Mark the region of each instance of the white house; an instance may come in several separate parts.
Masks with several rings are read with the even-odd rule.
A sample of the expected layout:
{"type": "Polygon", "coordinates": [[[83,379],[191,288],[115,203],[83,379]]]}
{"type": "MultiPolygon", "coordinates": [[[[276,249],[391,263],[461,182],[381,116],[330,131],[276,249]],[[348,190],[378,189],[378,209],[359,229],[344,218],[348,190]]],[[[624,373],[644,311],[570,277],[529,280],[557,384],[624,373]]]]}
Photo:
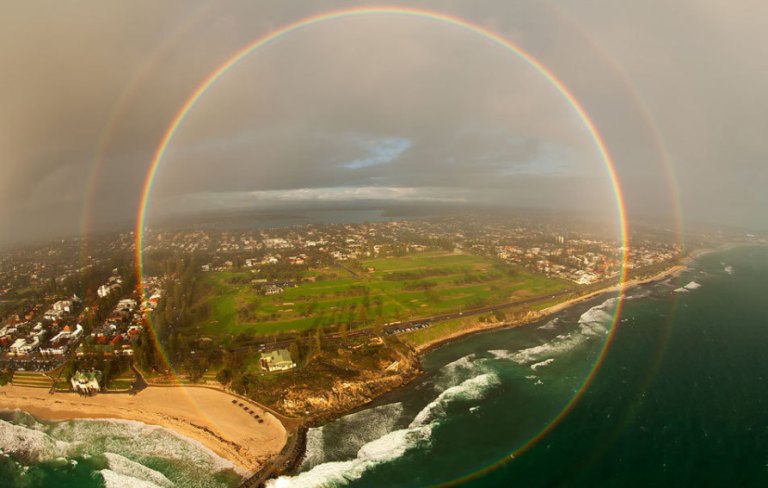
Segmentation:
{"type": "Polygon", "coordinates": [[[17,356],[21,355],[25,355],[30,353],[38,348],[40,344],[40,340],[39,336],[34,336],[30,342],[27,338],[20,338],[15,341],[10,347],[10,353],[17,356]]]}
{"type": "Polygon", "coordinates": [[[72,313],[72,308],[73,302],[70,300],[61,300],[54,303],[52,307],[53,310],[68,313],[72,313]]]}
{"type": "Polygon", "coordinates": [[[102,285],[98,287],[97,291],[97,295],[101,298],[103,298],[107,296],[111,291],[111,287],[107,285],[102,285]]]}

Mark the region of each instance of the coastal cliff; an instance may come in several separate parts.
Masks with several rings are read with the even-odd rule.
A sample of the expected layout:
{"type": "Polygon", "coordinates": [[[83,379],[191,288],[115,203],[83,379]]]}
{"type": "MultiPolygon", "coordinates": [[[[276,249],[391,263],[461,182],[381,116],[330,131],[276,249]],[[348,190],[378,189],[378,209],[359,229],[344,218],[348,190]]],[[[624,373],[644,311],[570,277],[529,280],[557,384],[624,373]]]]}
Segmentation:
{"type": "Polygon", "coordinates": [[[350,377],[335,379],[329,389],[317,389],[307,385],[300,384],[289,388],[277,404],[278,409],[290,415],[308,415],[312,417],[324,417],[348,411],[365,404],[383,394],[406,384],[415,378],[421,371],[418,358],[414,352],[407,348],[382,348],[377,357],[375,367],[356,370],[357,374],[350,377]]]}
{"type": "Polygon", "coordinates": [[[380,395],[409,383],[421,373],[419,356],[412,348],[396,339],[375,337],[353,344],[337,344],[331,347],[325,347],[308,360],[305,365],[295,370],[254,379],[248,387],[250,397],[273,408],[288,417],[301,417],[313,422],[348,411],[368,403],[380,395]]]}

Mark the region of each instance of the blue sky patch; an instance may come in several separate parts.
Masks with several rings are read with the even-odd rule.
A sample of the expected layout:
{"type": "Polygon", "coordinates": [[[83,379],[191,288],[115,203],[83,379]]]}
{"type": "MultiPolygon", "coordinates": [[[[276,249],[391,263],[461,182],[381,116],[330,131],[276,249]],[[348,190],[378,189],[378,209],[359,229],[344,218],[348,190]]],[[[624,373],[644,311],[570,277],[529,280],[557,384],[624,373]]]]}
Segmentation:
{"type": "Polygon", "coordinates": [[[389,163],[396,160],[406,151],[411,147],[412,143],[409,139],[396,137],[389,137],[372,141],[368,141],[361,144],[365,149],[367,153],[365,156],[342,164],[341,166],[348,169],[360,169],[389,163]]]}

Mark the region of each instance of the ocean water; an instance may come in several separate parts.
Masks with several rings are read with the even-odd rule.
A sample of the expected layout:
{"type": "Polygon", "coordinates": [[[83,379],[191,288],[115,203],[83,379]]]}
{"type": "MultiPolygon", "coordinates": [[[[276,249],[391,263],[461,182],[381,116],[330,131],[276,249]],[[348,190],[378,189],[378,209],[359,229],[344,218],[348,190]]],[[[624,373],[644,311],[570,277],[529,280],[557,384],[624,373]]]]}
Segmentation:
{"type": "Polygon", "coordinates": [[[308,453],[299,474],[270,482],[271,487],[335,486],[367,487],[429,486],[461,479],[463,484],[475,487],[613,486],[617,487],[722,486],[768,486],[768,247],[750,247],[704,255],[679,277],[630,291],[604,362],[587,389],[563,418],[523,453],[517,451],[549,427],[577,392],[594,365],[607,336],[616,300],[606,296],[532,326],[477,335],[433,351],[425,359],[426,375],[408,387],[379,399],[374,405],[308,432],[308,453]],[[484,469],[501,462],[495,469],[484,469]]]}
{"type": "MultiPolygon", "coordinates": [[[[720,486],[768,486],[768,247],[750,247],[709,254],[696,261],[681,277],[631,290],[602,365],[578,401],[554,424],[589,375],[607,339],[616,300],[606,295],[530,326],[474,335],[431,352],[424,359],[425,374],[409,386],[378,399],[374,404],[308,432],[307,455],[298,473],[269,482],[270,487],[336,486],[366,487],[429,486],[458,480],[472,487],[502,487],[613,486],[617,487],[720,486]]],[[[153,486],[164,486],[166,480],[178,486],[230,486],[237,483],[233,474],[208,454],[160,429],[161,438],[132,444],[142,426],[82,422],[43,423],[19,412],[3,416],[0,438],[0,486],[12,479],[10,486],[105,486],[153,486]],[[22,428],[19,438],[10,428],[22,428]]]]}
{"type": "Polygon", "coordinates": [[[116,420],[78,420],[58,422],[43,421],[21,411],[0,413],[0,487],[130,487],[141,488],[164,487],[201,487],[210,488],[236,486],[241,478],[233,471],[231,464],[196,442],[180,437],[168,430],[135,422],[116,420]]]}

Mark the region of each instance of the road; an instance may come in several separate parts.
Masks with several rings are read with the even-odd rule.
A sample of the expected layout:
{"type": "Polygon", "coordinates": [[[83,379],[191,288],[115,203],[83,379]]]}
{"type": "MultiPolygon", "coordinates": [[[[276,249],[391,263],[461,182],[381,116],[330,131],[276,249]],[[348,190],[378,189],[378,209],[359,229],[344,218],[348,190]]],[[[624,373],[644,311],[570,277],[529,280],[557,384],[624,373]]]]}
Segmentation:
{"type": "MultiPolygon", "coordinates": [[[[406,332],[410,328],[416,327],[423,328],[426,324],[430,325],[441,322],[456,319],[463,317],[479,315],[521,306],[529,305],[568,295],[578,290],[574,289],[567,289],[550,295],[541,296],[494,305],[420,318],[389,323],[382,326],[383,333],[388,335],[406,332]]],[[[294,338],[270,343],[258,342],[248,342],[232,349],[236,351],[250,351],[254,349],[266,351],[288,347],[297,340],[308,342],[315,339],[313,337],[294,338]]],[[[373,328],[352,329],[346,333],[347,338],[373,335],[373,328]]],[[[334,332],[323,335],[323,341],[331,341],[341,339],[342,333],[334,332]]]]}

